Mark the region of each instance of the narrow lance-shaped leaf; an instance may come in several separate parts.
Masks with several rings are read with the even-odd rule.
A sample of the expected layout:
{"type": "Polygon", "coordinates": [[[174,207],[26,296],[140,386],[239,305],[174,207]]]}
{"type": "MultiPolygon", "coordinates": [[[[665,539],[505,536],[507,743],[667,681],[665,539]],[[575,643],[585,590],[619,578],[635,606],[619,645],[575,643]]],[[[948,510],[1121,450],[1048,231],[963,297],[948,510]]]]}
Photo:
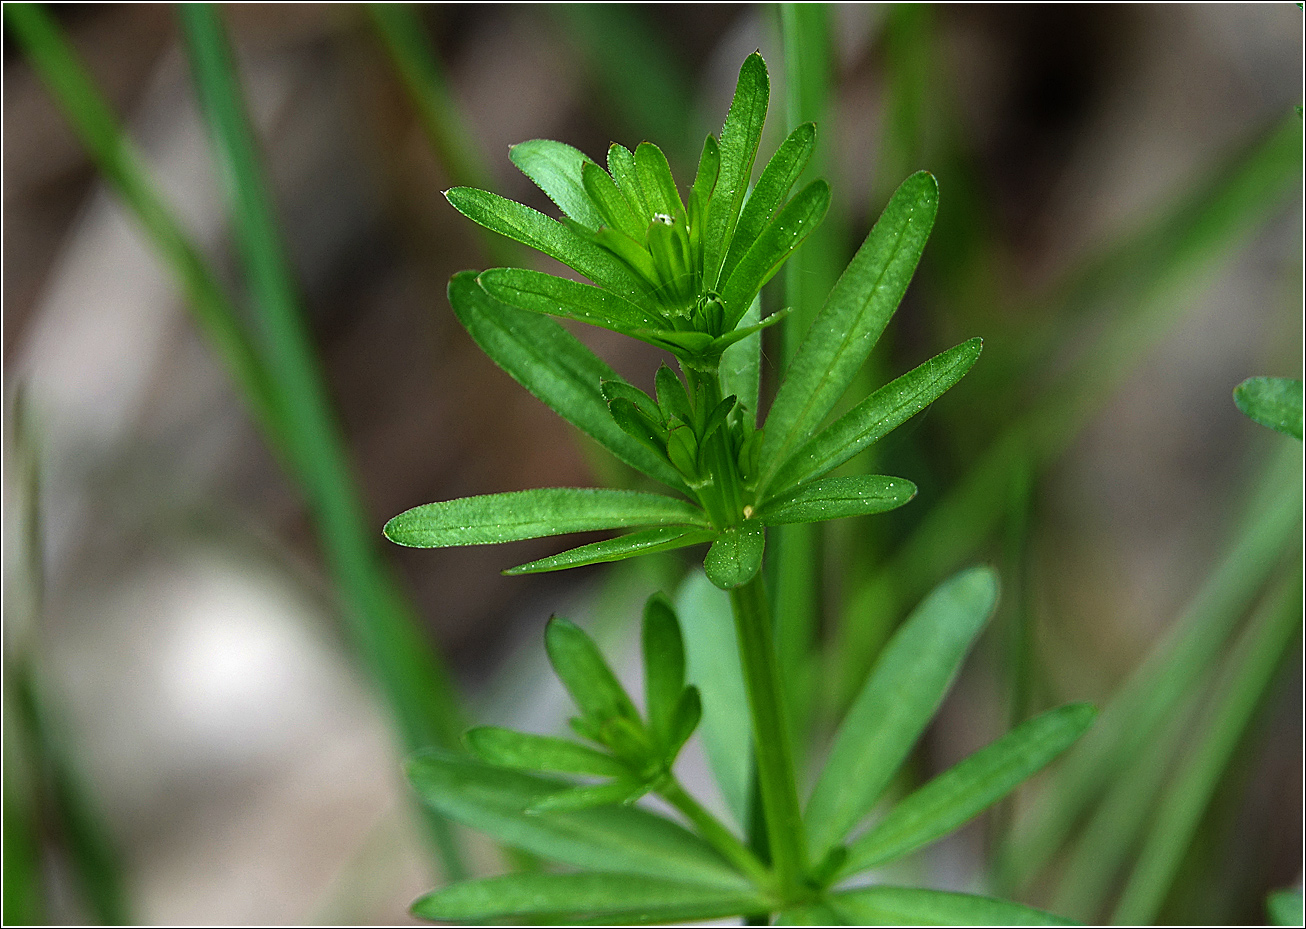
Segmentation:
{"type": "Polygon", "coordinates": [[[789,367],[767,420],[762,455],[763,478],[759,490],[764,491],[772,475],[809,437],[842,396],[873,347],[905,293],[933,225],[938,199],[938,185],[930,174],[921,171],[902,183],[866,240],[835,285],[789,367]]]}
{"type": "Polygon", "coordinates": [[[644,195],[640,183],[634,155],[630,150],[618,144],[614,144],[609,147],[608,162],[609,171],[614,181],[627,200],[639,223],[641,231],[647,226],[653,211],[644,195]]]}
{"type": "Polygon", "coordinates": [[[409,779],[423,800],[434,809],[465,825],[484,832],[503,843],[568,865],[743,890],[747,883],[704,841],[667,819],[633,807],[613,806],[576,812],[526,814],[526,810],[546,797],[569,787],[568,782],[503,769],[437,751],[425,751],[410,759],[406,766],[409,779]]]}
{"type": "Polygon", "coordinates": [[[852,844],[840,874],[845,877],[898,858],[950,833],[999,800],[1054,759],[1088,729],[1097,712],[1091,705],[1081,703],[1059,707],[1029,720],[924,785],[896,805],[883,820],[852,844]]]}
{"type": "Polygon", "coordinates": [[[770,159],[743,207],[730,248],[722,266],[720,277],[728,281],[735,267],[749,249],[784,201],[792,187],[808,163],[814,146],[816,126],[809,122],[794,130],[770,159]]]}
{"type": "Polygon", "coordinates": [[[552,666],[585,717],[599,726],[612,718],[623,718],[637,722],[638,716],[633,704],[590,637],[576,625],[556,615],[548,623],[545,638],[546,649],[552,666]]]}
{"type": "Polygon", "coordinates": [[[715,530],[677,527],[657,527],[582,546],[571,550],[514,567],[503,572],[509,576],[548,572],[589,565],[619,561],[638,556],[674,550],[711,541],[717,534],[715,530]]]}
{"type": "Polygon", "coordinates": [[[582,165],[593,162],[583,153],[566,143],[545,139],[536,139],[510,146],[509,159],[545,193],[566,215],[590,230],[596,230],[602,223],[602,217],[585,188],[582,177],[582,165]]]}
{"type": "Polygon", "coordinates": [[[607,806],[629,804],[649,792],[649,785],[630,776],[605,783],[572,787],[544,797],[527,809],[529,814],[584,810],[607,806]]]}
{"type": "Polygon", "coordinates": [[[642,142],[635,150],[636,168],[642,190],[656,213],[662,213],[684,223],[686,216],[685,209],[666,158],[660,148],[650,142],[642,142]]]}
{"type": "Polygon", "coordinates": [[[722,290],[722,301],[728,312],[728,326],[732,327],[744,314],[753,296],[779,269],[784,262],[820,224],[830,204],[830,189],[824,180],[817,180],[808,185],[789,202],[763,231],[734,269],[722,290]]]}
{"type": "Polygon", "coordinates": [[[613,419],[601,389],[602,381],[620,382],[620,378],[584,345],[554,321],[504,304],[490,297],[477,282],[475,271],[454,275],[448,289],[450,303],[459,320],[483,351],[528,391],[631,467],[683,493],[689,493],[682,479],[666,459],[627,435],[613,419]]]}
{"type": "Polygon", "coordinates": [[[979,356],[983,341],[975,338],[938,355],[876,391],[810,440],[779,468],[770,484],[774,493],[829,472],[870,446],[926,407],[962,378],[979,356]]]}
{"type": "Polygon", "coordinates": [[[637,241],[643,236],[646,223],[637,218],[634,209],[610,175],[599,166],[591,162],[586,162],[582,167],[582,182],[585,190],[604,218],[604,224],[620,231],[632,239],[637,241]]]}
{"type": "Polygon", "coordinates": [[[650,725],[654,733],[666,743],[669,739],[671,721],[685,687],[685,664],[684,647],[679,624],[672,604],[666,596],[659,593],[649,598],[644,609],[642,631],[642,645],[645,673],[646,707],[650,725]]]}
{"type": "Polygon", "coordinates": [[[828,760],[809,801],[805,815],[813,859],[819,861],[870,811],[941,703],[970,646],[991,615],[997,598],[998,580],[992,569],[982,567],[965,570],[942,583],[922,602],[892,638],[839,729],[828,760]]]}
{"type": "Polygon", "coordinates": [[[733,235],[750,178],[769,102],[769,78],[762,56],[755,52],[748,57],[742,65],[734,97],[722,130],[720,142],[720,174],[709,206],[704,244],[704,286],[712,290],[717,286],[725,246],[733,235]]]}
{"type": "Polygon", "coordinates": [[[473,728],[466,735],[467,742],[474,754],[490,764],[517,769],[605,776],[621,776],[629,773],[621,762],[609,755],[592,748],[568,740],[487,726],[473,728]]]}
{"type": "Polygon", "coordinates": [[[1075,923],[1050,913],[1007,901],[975,895],[904,887],[879,886],[830,895],[827,899],[828,905],[850,925],[878,925],[901,926],[905,925],[1040,926],[1067,926],[1075,923]]]}
{"type": "Polygon", "coordinates": [[[1258,423],[1299,440],[1303,440],[1303,382],[1298,379],[1267,377],[1251,377],[1239,384],[1234,391],[1235,403],[1243,413],[1258,423]]]}
{"type": "Polygon", "coordinates": [[[651,313],[607,290],[532,270],[512,268],[497,268],[484,271],[478,276],[479,283],[494,299],[531,312],[573,319],[623,333],[642,328],[666,326],[668,322],[658,314],[651,313]]]}
{"type": "Polygon", "coordinates": [[[499,543],[583,531],[655,525],[708,525],[704,514],[692,505],[664,495],[618,490],[569,488],[547,488],[461,498],[421,505],[392,518],[384,528],[385,536],[398,544],[414,547],[441,547],[499,543]]]}
{"type": "Polygon", "coordinates": [[[652,300],[647,296],[645,283],[624,263],[609,251],[591,242],[565,225],[523,205],[491,193],[473,188],[455,187],[445,192],[445,196],[457,210],[480,225],[538,250],[572,268],[602,287],[609,289],[647,309],[655,308],[652,300]]]}
{"type": "Polygon", "coordinates": [[[718,918],[766,907],[762,898],[751,890],[710,888],[678,881],[599,872],[564,874],[526,872],[455,884],[423,896],[411,908],[418,917],[443,921],[474,922],[515,917],[571,917],[564,921],[575,923],[591,919],[611,925],[645,921],[672,922],[718,918]]]}
{"type": "Polygon", "coordinates": [[[753,520],[763,525],[812,522],[880,513],[902,506],[915,496],[917,489],[913,483],[904,479],[878,475],[860,475],[815,481],[765,503],[754,512],[753,520]]]}
{"type": "Polygon", "coordinates": [[[674,757],[692,735],[702,719],[702,704],[701,693],[697,687],[689,686],[684,689],[672,712],[668,725],[668,755],[674,757]]]}

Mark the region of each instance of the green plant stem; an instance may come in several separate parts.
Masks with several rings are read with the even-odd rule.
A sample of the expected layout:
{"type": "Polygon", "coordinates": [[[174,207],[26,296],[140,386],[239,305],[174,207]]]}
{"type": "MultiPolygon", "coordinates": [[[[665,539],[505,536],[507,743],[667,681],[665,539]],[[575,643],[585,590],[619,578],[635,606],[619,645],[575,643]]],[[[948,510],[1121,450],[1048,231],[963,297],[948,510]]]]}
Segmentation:
{"type": "Polygon", "coordinates": [[[783,698],[769,606],[763,575],[759,573],[748,583],[730,591],[739,645],[740,657],[751,714],[755,759],[770,853],[782,895],[799,890],[799,879],[806,867],[805,835],[802,822],[789,735],[785,724],[783,698]]]}
{"type": "Polygon", "coordinates": [[[659,790],[659,794],[686,817],[709,843],[761,889],[768,890],[772,888],[774,876],[751,850],[708,810],[701,806],[673,777],[668,785],[659,790]]]}

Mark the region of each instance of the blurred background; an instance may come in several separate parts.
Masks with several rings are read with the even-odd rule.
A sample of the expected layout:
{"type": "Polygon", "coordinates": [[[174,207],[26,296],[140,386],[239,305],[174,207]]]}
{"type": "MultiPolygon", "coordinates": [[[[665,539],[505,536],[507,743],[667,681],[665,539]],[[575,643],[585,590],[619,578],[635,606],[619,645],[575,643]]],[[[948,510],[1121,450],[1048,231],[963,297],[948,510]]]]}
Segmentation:
{"type": "MultiPolygon", "coordinates": [[[[1001,611],[914,758],[916,778],[941,770],[1037,710],[1072,699],[1108,703],[1144,658],[1204,620],[1223,630],[1182,662],[1190,681],[1149,743],[1118,759],[1097,820],[1087,806],[1066,817],[1090,824],[1007,869],[1021,816],[1005,806],[910,865],[931,886],[1000,891],[1088,920],[1103,919],[1179,783],[1192,823],[1156,917],[1177,921],[1263,923],[1266,892],[1300,883],[1302,859],[1302,683],[1299,636],[1250,677],[1240,673],[1241,623],[1294,584],[1300,617],[1300,444],[1255,425],[1233,407],[1231,388],[1251,374],[1302,377],[1301,10],[1290,5],[830,6],[802,14],[820,44],[820,79],[787,80],[779,8],[760,5],[429,5],[393,11],[318,4],[221,6],[326,403],[338,427],[379,589],[403,591],[419,635],[378,644],[354,621],[340,554],[323,535],[315,456],[271,443],[189,307],[175,268],[100,174],[6,19],[4,42],[5,757],[5,911],[54,922],[225,923],[396,922],[442,872],[402,778],[401,759],[422,728],[391,711],[404,700],[396,666],[429,645],[444,664],[463,719],[552,732],[568,707],[543,665],[542,625],[554,610],[587,624],[615,654],[634,657],[638,609],[652,589],[677,587],[690,558],[512,579],[499,570],[558,550],[556,540],[413,552],[381,543],[383,521],[420,502],[529,487],[631,482],[633,478],[496,368],[460,329],[443,294],[452,272],[538,258],[484,235],[440,196],[449,185],[470,182],[556,214],[507,158],[507,145],[540,136],[566,141],[601,161],[609,142],[658,141],[684,181],[708,131],[719,131],[742,59],[760,47],[773,77],[764,158],[783,138],[793,112],[818,113],[819,158],[836,204],[800,272],[826,289],[903,177],[927,167],[941,183],[940,219],[913,287],[868,367],[873,387],[969,336],[985,337],[984,355],[961,385],[875,449],[875,467],[917,482],[919,499],[887,517],[831,525],[821,545],[810,709],[801,727],[817,746],[894,622],[959,564],[991,560],[1004,576],[1001,611]],[[1222,737],[1196,774],[1186,761],[1211,732],[1222,737]],[[1257,499],[1291,512],[1266,530],[1257,499]],[[1098,835],[1105,859],[1072,842],[1098,835]],[[1110,861],[1085,878],[1078,860],[1110,861]]],[[[169,6],[50,5],[50,13],[137,146],[150,180],[243,320],[255,320],[261,292],[248,279],[178,20],[169,6]]],[[[632,383],[650,389],[659,354],[641,344],[590,328],[578,334],[632,383]]],[[[488,843],[457,832],[471,870],[499,867],[488,843]]],[[[699,752],[685,762],[697,789],[713,791],[699,752]]],[[[770,310],[787,300],[778,281],[763,297],[770,310]]]]}

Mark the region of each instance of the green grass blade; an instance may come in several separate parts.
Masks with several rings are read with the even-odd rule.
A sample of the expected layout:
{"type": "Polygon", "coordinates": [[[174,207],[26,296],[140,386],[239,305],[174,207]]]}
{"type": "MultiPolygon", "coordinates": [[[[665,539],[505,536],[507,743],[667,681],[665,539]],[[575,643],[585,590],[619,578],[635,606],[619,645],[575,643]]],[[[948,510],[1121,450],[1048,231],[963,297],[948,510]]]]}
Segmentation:
{"type": "Polygon", "coordinates": [[[765,525],[810,522],[882,513],[906,504],[915,496],[917,488],[911,481],[880,475],[857,475],[814,481],[786,494],[766,501],[754,514],[754,519],[765,525]]]}
{"type": "Polygon", "coordinates": [[[742,209],[733,240],[722,266],[720,278],[728,281],[737,265],[781,207],[793,186],[808,164],[815,143],[816,125],[810,122],[802,124],[790,134],[768,162],[742,209]]]}
{"type": "Polygon", "coordinates": [[[638,723],[639,717],[633,703],[591,638],[577,626],[569,621],[555,616],[550,619],[545,634],[545,645],[551,664],[584,716],[598,728],[610,720],[620,718],[638,723]]]}
{"type": "Polygon", "coordinates": [[[596,564],[614,562],[644,555],[670,551],[711,541],[717,535],[714,530],[688,529],[681,527],[657,527],[590,544],[511,568],[502,573],[511,576],[535,573],[542,573],[596,564]]]}
{"type": "Polygon", "coordinates": [[[848,876],[901,857],[952,832],[992,805],[1047,765],[1088,729],[1097,713],[1089,704],[1070,704],[1036,716],[938,776],[901,801],[867,833],[853,843],[839,874],[848,876]]]}
{"type": "MultiPolygon", "coordinates": [[[[449,674],[419,628],[411,607],[380,560],[348,463],[282,245],[231,54],[218,14],[212,6],[194,3],[178,9],[197,87],[227,187],[237,239],[262,335],[261,350],[281,412],[280,433],[306,495],[326,558],[339,586],[354,639],[372,673],[382,685],[404,742],[410,748],[435,745],[456,746],[459,726],[457,704],[449,674]]],[[[440,822],[430,822],[448,874],[458,877],[462,868],[447,831],[440,822]]]]}
{"type": "Polygon", "coordinates": [[[623,431],[613,419],[601,389],[601,381],[619,381],[618,376],[577,339],[553,321],[493,300],[477,283],[475,272],[455,274],[448,287],[450,304],[462,324],[485,353],[532,394],[630,466],[667,485],[688,494],[682,478],[669,463],[623,431]]]}
{"type": "Polygon", "coordinates": [[[1302,890],[1281,890],[1270,894],[1267,900],[1267,910],[1271,919],[1271,924],[1278,926],[1298,926],[1303,924],[1306,908],[1304,906],[1302,890]]]}
{"type": "Polygon", "coordinates": [[[716,187],[709,203],[703,263],[704,287],[716,289],[725,250],[733,236],[750,180],[768,107],[770,88],[766,65],[760,54],[754,53],[747,58],[741,68],[735,94],[724,124],[720,139],[720,171],[716,187]]]}
{"type": "Polygon", "coordinates": [[[16,3],[4,4],[4,21],[100,170],[136,218],[182,288],[196,319],[271,441],[278,440],[280,425],[270,385],[248,333],[243,329],[239,315],[202,258],[200,250],[153,186],[137,152],[125,135],[121,125],[45,9],[38,4],[16,3]]]}
{"type": "Polygon", "coordinates": [[[1059,848],[1086,808],[1147,744],[1152,743],[1218,658],[1239,618],[1244,615],[1290,543],[1300,533],[1301,489],[1300,450],[1285,447],[1263,476],[1261,498],[1237,532],[1221,560],[1167,634],[1104,709],[1092,731],[1071,751],[1038,803],[1031,806],[1025,828],[1019,829],[1002,856],[998,875],[1000,885],[1022,889],[1059,848]]]}
{"type": "Polygon", "coordinates": [[[1288,583],[1276,591],[1270,602],[1236,645],[1229,659],[1229,672],[1214,694],[1209,714],[1197,728],[1199,736],[1162,801],[1151,830],[1112,917],[1115,924],[1153,923],[1224,771],[1291,644],[1299,636],[1302,625],[1302,585],[1300,572],[1296,572],[1288,583]]]}
{"type": "Polygon", "coordinates": [[[513,874],[455,885],[424,896],[411,907],[414,914],[431,920],[480,922],[511,917],[581,917],[600,920],[608,924],[626,924],[652,919],[675,922],[718,918],[766,908],[766,901],[760,895],[743,890],[716,889],[677,881],[619,874],[587,872],[572,874],[513,874]]]}
{"type": "Polygon", "coordinates": [[[975,338],[938,355],[879,389],[810,440],[779,468],[772,482],[773,490],[778,492],[829,472],[858,454],[921,411],[962,378],[979,357],[983,341],[975,338]]]}
{"type": "Polygon", "coordinates": [[[646,294],[646,286],[627,265],[609,251],[595,244],[562,223],[523,205],[486,191],[468,187],[455,187],[444,193],[450,204],[470,219],[484,227],[537,250],[565,264],[599,285],[647,309],[653,308],[653,304],[646,294]]]}
{"type": "Polygon", "coordinates": [[[674,880],[733,890],[746,889],[747,883],[710,846],[679,825],[646,811],[631,807],[614,807],[568,812],[525,813],[542,799],[572,786],[565,782],[492,767],[465,758],[429,750],[415,756],[406,764],[410,780],[423,800],[445,816],[493,836],[504,843],[575,867],[674,880]]]}
{"type": "Polygon", "coordinates": [[[786,204],[765,228],[735,267],[721,291],[721,299],[726,308],[728,324],[733,324],[742,318],[757,291],[770,280],[788,258],[818,227],[830,205],[830,189],[824,181],[818,180],[808,185],[786,204]]]}
{"type": "Polygon", "coordinates": [[[1240,410],[1256,422],[1299,440],[1303,440],[1303,382],[1298,379],[1263,377],[1251,377],[1239,384],[1234,391],[1234,400],[1240,410]]]}
{"type": "Polygon", "coordinates": [[[470,729],[465,737],[472,753],[488,764],[521,770],[619,777],[629,773],[624,765],[610,755],[584,745],[564,739],[518,732],[502,728],[485,726],[470,729]]]}
{"type": "Polygon", "coordinates": [[[928,925],[1063,926],[1076,924],[1056,915],[1003,900],[967,894],[901,887],[879,886],[870,888],[829,895],[827,903],[851,925],[928,925]]]}
{"type": "Polygon", "coordinates": [[[529,178],[569,217],[593,232],[604,224],[603,218],[585,187],[583,177],[583,165],[594,162],[584,153],[565,143],[546,139],[535,139],[510,146],[509,159],[529,178]]]}
{"type": "Polygon", "coordinates": [[[940,585],[912,614],[893,638],[840,727],[827,762],[808,803],[805,817],[813,860],[820,861],[869,812],[937,710],[972,643],[991,615],[998,595],[998,578],[989,568],[976,568],[961,573],[940,585]]]}
{"type": "Polygon", "coordinates": [[[531,312],[568,318],[628,334],[634,330],[668,328],[665,319],[649,312],[617,295],[597,287],[535,271],[513,268],[497,268],[481,272],[477,279],[486,292],[497,300],[531,312]]]}
{"type": "Polygon", "coordinates": [[[708,526],[705,515],[695,506],[668,496],[634,491],[584,488],[545,488],[454,499],[417,506],[391,519],[383,529],[387,538],[400,545],[427,548],[498,543],[583,531],[663,525],[708,526]]]}
{"type": "Polygon", "coordinates": [[[878,339],[907,289],[932,227],[938,201],[938,187],[933,177],[922,171],[904,182],[835,286],[786,373],[767,419],[759,492],[763,492],[778,469],[805,443],[843,394],[878,339]]]}
{"type": "Polygon", "coordinates": [[[14,673],[13,668],[7,668],[4,704],[3,779],[2,855],[3,879],[1,883],[0,915],[6,925],[40,925],[46,922],[40,839],[38,831],[38,802],[32,767],[22,748],[31,738],[23,731],[9,694],[14,673]]]}

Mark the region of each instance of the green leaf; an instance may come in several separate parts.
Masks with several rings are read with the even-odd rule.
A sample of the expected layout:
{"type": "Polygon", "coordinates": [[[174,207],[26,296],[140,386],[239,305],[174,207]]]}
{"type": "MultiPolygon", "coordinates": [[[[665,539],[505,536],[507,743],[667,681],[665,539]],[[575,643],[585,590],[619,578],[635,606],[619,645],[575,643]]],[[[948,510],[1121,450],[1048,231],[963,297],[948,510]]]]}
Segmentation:
{"type": "Polygon", "coordinates": [[[583,810],[606,806],[630,804],[648,792],[650,787],[646,784],[628,777],[601,784],[572,787],[544,797],[527,809],[529,814],[583,810]]]}
{"type": "Polygon", "coordinates": [[[963,571],[936,587],[893,636],[839,729],[826,766],[821,773],[805,812],[813,861],[822,859],[872,808],[941,703],[970,646],[991,615],[997,599],[998,583],[995,573],[985,566],[963,571]]]}
{"type": "Polygon", "coordinates": [[[743,206],[732,242],[721,270],[721,278],[728,280],[735,267],[749,249],[784,201],[792,187],[808,163],[814,146],[816,128],[814,123],[808,122],[796,128],[774,154],[762,172],[756,185],[743,206]]]}
{"type": "Polygon", "coordinates": [[[609,172],[626,199],[639,223],[639,232],[635,237],[640,243],[653,212],[645,197],[640,184],[637,167],[633,153],[621,145],[615,143],[609,147],[608,162],[609,172]]]}
{"type": "Polygon", "coordinates": [[[705,234],[704,228],[709,208],[710,199],[717,182],[720,170],[720,152],[716,138],[709,133],[704,142],[688,207],[688,220],[690,241],[696,257],[701,257],[702,245],[705,234]]]}
{"type": "Polygon", "coordinates": [[[1004,900],[968,894],[901,887],[879,886],[830,895],[827,899],[828,905],[852,925],[988,925],[1007,926],[1024,925],[1063,926],[1076,924],[1053,914],[1004,900]]]}
{"type": "Polygon", "coordinates": [[[766,502],[754,513],[753,520],[764,525],[813,522],[885,512],[905,504],[915,496],[917,489],[913,483],[904,479],[878,475],[860,475],[846,477],[828,478],[804,485],[795,490],[766,502]]]}
{"type": "Polygon", "coordinates": [[[767,420],[762,455],[763,478],[759,489],[764,491],[775,471],[802,446],[842,396],[880,336],[907,289],[930,232],[937,209],[938,189],[935,179],[926,172],[918,172],[900,186],[865,241],[835,285],[790,365],[767,420]]]}
{"type": "Polygon", "coordinates": [[[753,578],[761,566],[764,548],[764,532],[762,524],[754,523],[724,530],[710,548],[704,564],[705,571],[709,579],[719,588],[727,590],[742,586],[753,578]]]}
{"type": "Polygon", "coordinates": [[[1079,703],[1059,707],[1029,720],[935,778],[898,803],[882,821],[853,843],[839,875],[846,876],[880,865],[920,848],[960,827],[1044,767],[1088,729],[1097,713],[1090,704],[1079,703]]]}
{"type": "Polygon", "coordinates": [[[415,916],[442,921],[477,922],[493,919],[536,916],[571,917],[568,922],[580,922],[576,917],[591,917],[610,924],[704,920],[767,908],[764,899],[749,890],[712,888],[678,881],[599,872],[560,874],[527,872],[456,884],[427,894],[414,903],[412,910],[415,916]]]}
{"type": "Polygon", "coordinates": [[[728,595],[714,586],[700,570],[691,572],[676,595],[676,610],[681,619],[687,654],[687,678],[702,694],[702,740],[711,770],[726,802],[738,823],[745,824],[751,774],[751,724],[731,604],[728,595]]]}
{"type": "Polygon", "coordinates": [[[621,776],[629,773],[625,766],[609,755],[589,747],[567,740],[486,726],[473,728],[466,735],[466,741],[475,755],[490,764],[522,770],[533,770],[605,776],[621,776]]]}
{"type": "Polygon", "coordinates": [[[702,719],[702,706],[700,690],[696,687],[691,686],[684,689],[672,712],[668,725],[668,738],[667,751],[668,757],[673,759],[692,735],[702,719]]]}
{"type": "Polygon", "coordinates": [[[826,181],[818,180],[808,185],[793,198],[765,228],[735,267],[721,290],[721,299],[727,310],[728,327],[732,328],[744,314],[753,297],[771,278],[785,261],[819,225],[830,205],[830,190],[826,181]]]}
{"type": "Polygon", "coordinates": [[[537,139],[510,146],[509,159],[529,178],[546,193],[565,214],[591,231],[603,224],[603,219],[585,188],[582,177],[582,165],[593,162],[584,153],[565,143],[544,139],[537,139]]]}
{"type": "Polygon", "coordinates": [[[678,417],[684,424],[692,423],[694,418],[686,390],[682,381],[668,365],[661,364],[655,374],[655,391],[659,407],[664,421],[670,423],[673,417],[678,417]]]}
{"type": "Polygon", "coordinates": [[[1239,384],[1234,391],[1234,400],[1240,410],[1256,422],[1299,440],[1303,440],[1303,381],[1296,379],[1265,377],[1251,377],[1239,384]]]}
{"type": "Polygon", "coordinates": [[[602,656],[598,648],[586,633],[568,620],[553,616],[546,627],[545,643],[550,663],[584,716],[598,727],[615,718],[623,718],[638,723],[639,716],[632,702],[602,656]]]}
{"type": "Polygon", "coordinates": [[[448,289],[450,303],[463,326],[486,354],[527,390],[568,421],[600,443],[626,464],[687,495],[685,484],[669,462],[622,431],[612,417],[600,386],[603,381],[620,381],[616,373],[556,322],[494,300],[477,284],[475,271],[454,275],[448,289]]]}
{"type": "Polygon", "coordinates": [[[678,880],[697,884],[745,891],[747,884],[710,846],[674,822],[635,807],[613,806],[576,812],[527,814],[523,812],[547,796],[571,786],[564,782],[489,766],[467,758],[430,750],[412,757],[406,765],[409,779],[425,802],[448,817],[487,834],[508,845],[576,867],[678,880]]]}
{"type": "Polygon", "coordinates": [[[824,903],[818,902],[799,907],[782,911],[774,924],[778,926],[825,926],[846,925],[839,913],[834,910],[824,903]]]}
{"type": "Polygon", "coordinates": [[[418,506],[391,519],[383,528],[387,539],[409,547],[440,547],[499,543],[583,531],[655,525],[708,525],[702,512],[691,504],[663,495],[619,490],[572,488],[547,488],[461,498],[418,506]]]}
{"type": "Polygon", "coordinates": [[[683,640],[673,605],[665,595],[658,593],[650,597],[644,608],[642,632],[642,645],[645,673],[646,708],[650,727],[658,738],[666,745],[670,740],[671,722],[685,686],[685,660],[683,640]]]}
{"type": "Polygon", "coordinates": [[[603,217],[605,225],[618,229],[633,240],[638,241],[642,238],[647,224],[637,218],[634,210],[625,196],[609,174],[596,164],[587,161],[582,167],[582,182],[586,192],[599,210],[603,217]]]}
{"type": "Polygon", "coordinates": [[[1280,926],[1299,926],[1303,924],[1304,914],[1303,890],[1280,890],[1270,894],[1267,899],[1267,910],[1273,925],[1280,926]]]}
{"type": "Polygon", "coordinates": [[[779,491],[829,472],[883,437],[930,404],[963,377],[979,356],[983,340],[975,338],[938,355],[876,391],[810,440],[779,468],[771,482],[772,489],[779,491]]]}
{"type": "Polygon", "coordinates": [[[685,209],[666,158],[660,148],[650,142],[641,142],[635,150],[635,162],[641,188],[655,213],[660,213],[685,223],[685,209]]]}
{"type": "Polygon", "coordinates": [[[561,553],[514,567],[503,572],[509,576],[548,572],[602,563],[618,561],[647,554],[669,551],[711,541],[717,534],[715,530],[674,527],[657,527],[586,545],[561,553]]]}
{"type": "Polygon", "coordinates": [[[742,65],[734,97],[723,126],[720,142],[720,171],[715,190],[709,203],[704,242],[704,287],[715,290],[719,277],[720,266],[736,226],[755,160],[769,101],[769,80],[765,63],[756,51],[748,57],[742,65]]]}
{"type": "Polygon", "coordinates": [[[481,272],[477,280],[490,296],[500,301],[531,312],[568,318],[627,334],[636,329],[665,327],[670,323],[660,314],[654,314],[609,291],[597,287],[531,270],[512,268],[495,268],[481,272]]]}
{"type": "Polygon", "coordinates": [[[538,250],[572,268],[598,285],[614,292],[647,309],[652,309],[656,306],[646,294],[646,284],[623,262],[609,251],[593,243],[565,225],[523,205],[486,191],[464,187],[455,187],[445,192],[445,196],[457,210],[480,225],[538,250]]]}

